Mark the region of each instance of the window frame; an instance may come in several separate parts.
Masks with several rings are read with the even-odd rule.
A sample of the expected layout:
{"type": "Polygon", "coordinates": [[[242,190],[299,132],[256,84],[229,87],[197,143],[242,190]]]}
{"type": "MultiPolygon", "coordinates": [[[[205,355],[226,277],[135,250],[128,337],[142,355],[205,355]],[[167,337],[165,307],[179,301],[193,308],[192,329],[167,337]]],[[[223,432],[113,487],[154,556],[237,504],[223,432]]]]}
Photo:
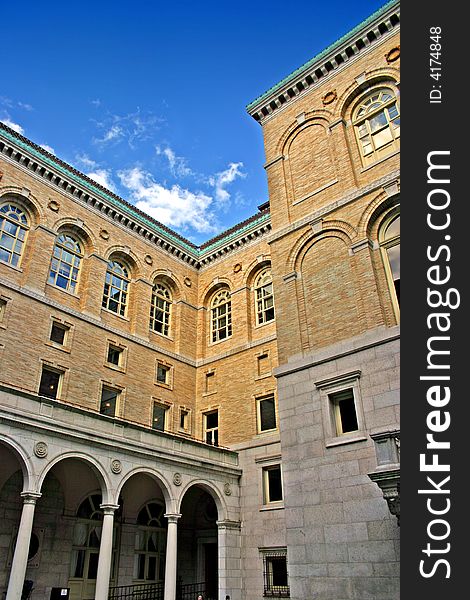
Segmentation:
{"type": "Polygon", "coordinates": [[[115,418],[120,416],[121,412],[122,400],[123,388],[114,385],[108,382],[102,381],[101,383],[99,404],[98,409],[100,414],[107,417],[111,418],[115,418]],[[114,414],[108,414],[102,410],[103,408],[103,400],[104,402],[103,393],[106,390],[115,392],[115,397],[114,414]]]}
{"type": "Polygon", "coordinates": [[[215,408],[203,412],[203,441],[207,444],[215,447],[219,447],[220,437],[219,435],[220,431],[220,412],[219,408],[215,408]],[[212,415],[217,414],[217,427],[207,427],[207,417],[212,415]],[[212,439],[211,443],[207,439],[209,433],[212,439]]]}
{"type": "Polygon", "coordinates": [[[264,465],[261,470],[262,474],[262,488],[263,508],[284,508],[284,489],[282,471],[282,465],[280,460],[264,465]],[[281,489],[281,498],[275,500],[271,498],[271,494],[269,472],[275,471],[279,470],[281,489]]]}
{"type": "Polygon", "coordinates": [[[210,305],[210,343],[214,344],[225,341],[233,336],[232,317],[231,291],[227,288],[220,289],[212,297],[210,305]],[[220,324],[225,318],[225,324],[220,326],[220,324]],[[225,336],[221,337],[221,332],[225,332],[225,336]],[[220,300],[222,297],[225,297],[225,300],[220,300]],[[223,308],[225,312],[221,312],[223,308]]]}
{"type": "Polygon", "coordinates": [[[401,238],[400,233],[396,234],[391,237],[387,238],[385,236],[388,229],[393,222],[400,219],[400,211],[395,210],[388,215],[381,224],[378,233],[378,241],[386,278],[395,316],[399,321],[400,313],[400,305],[399,294],[397,294],[395,279],[389,257],[388,250],[392,248],[398,248],[400,253],[400,248],[401,238]]]}
{"type": "Polygon", "coordinates": [[[119,259],[111,259],[108,260],[105,278],[105,282],[102,301],[102,309],[110,312],[122,318],[126,318],[129,304],[129,297],[131,278],[131,272],[128,266],[124,262],[119,259]],[[109,292],[113,288],[119,291],[119,295],[118,299],[113,298],[109,292]],[[114,277],[123,283],[118,287],[112,285],[114,277]],[[113,271],[114,265],[118,265],[124,275],[117,271],[113,271]],[[116,310],[110,307],[110,302],[117,302],[116,310]]]}
{"type": "Polygon", "coordinates": [[[263,597],[271,597],[286,598],[290,597],[289,574],[288,569],[287,548],[264,548],[260,550],[263,561],[263,597]],[[286,581],[286,585],[274,585],[273,578],[274,580],[272,567],[273,561],[278,561],[282,559],[285,563],[286,581]]]}
{"type": "Polygon", "coordinates": [[[400,113],[399,96],[396,90],[389,87],[377,87],[364,94],[354,109],[351,120],[353,127],[358,150],[361,157],[362,162],[365,167],[369,166],[385,158],[396,151],[400,149],[400,135],[396,136],[394,131],[400,127],[394,129],[392,125],[395,119],[400,119],[400,113]],[[362,115],[357,115],[373,98],[377,94],[377,103],[384,92],[392,97],[381,102],[379,106],[374,109],[368,110],[362,115]],[[390,133],[392,139],[379,146],[375,147],[374,142],[374,136],[380,131],[385,131],[387,128],[390,133]],[[373,132],[370,123],[374,118],[378,118],[380,114],[384,115],[386,123],[373,132]],[[372,151],[366,154],[364,152],[364,146],[362,142],[367,137],[372,148],[372,151]],[[390,116],[389,109],[395,104],[397,113],[393,118],[390,116]],[[360,130],[361,126],[366,126],[367,134],[362,136],[360,130]]]}
{"type": "Polygon", "coordinates": [[[157,280],[154,283],[152,290],[149,327],[152,332],[168,338],[171,337],[173,304],[173,295],[169,286],[162,282],[157,280]],[[162,320],[157,320],[156,315],[157,310],[162,312],[162,320]],[[160,332],[156,326],[157,323],[161,324],[161,330],[160,332]],[[158,300],[162,302],[164,306],[157,306],[158,300]],[[157,286],[161,290],[156,291],[157,286]]]}
{"type": "Polygon", "coordinates": [[[188,434],[191,432],[191,409],[187,408],[184,406],[180,406],[179,409],[178,423],[178,427],[179,431],[188,434]],[[183,425],[182,422],[182,417],[183,419],[183,425]]]}
{"type": "Polygon", "coordinates": [[[277,406],[276,399],[274,391],[265,394],[261,396],[257,396],[255,399],[256,403],[257,427],[257,432],[259,435],[274,432],[278,430],[278,423],[277,406]],[[262,429],[262,420],[261,403],[272,399],[273,403],[275,424],[275,428],[262,429]]]}
{"type": "Polygon", "coordinates": [[[157,359],[155,366],[155,384],[159,386],[163,387],[167,389],[173,389],[173,365],[161,359],[157,359]],[[166,374],[165,381],[158,379],[159,370],[163,370],[166,374]]]}
{"type": "Polygon", "coordinates": [[[53,364],[43,362],[42,364],[38,388],[38,396],[48,398],[54,400],[60,400],[61,398],[64,386],[65,369],[51,365],[53,364]],[[55,396],[41,394],[41,386],[43,378],[44,371],[47,371],[57,374],[58,376],[57,386],[55,396]]]}
{"type": "Polygon", "coordinates": [[[322,410],[323,423],[325,434],[325,447],[330,447],[363,441],[367,439],[360,387],[360,381],[361,371],[357,370],[352,372],[342,374],[335,377],[320,381],[315,382],[315,385],[319,391],[322,410]],[[350,389],[352,392],[358,428],[357,430],[344,433],[339,433],[342,427],[338,427],[338,409],[335,405],[335,395],[345,392],[350,389]]]}
{"type": "Polygon", "coordinates": [[[171,405],[158,398],[154,398],[151,406],[151,426],[154,431],[158,431],[165,432],[170,430],[170,413],[171,405]],[[155,410],[158,406],[163,412],[163,418],[164,416],[163,424],[163,428],[157,427],[154,425],[155,419],[155,410]]]}
{"type": "Polygon", "coordinates": [[[28,235],[31,225],[29,216],[26,210],[19,204],[13,201],[6,200],[0,203],[0,217],[3,217],[3,222],[0,226],[0,254],[2,250],[7,254],[11,254],[10,259],[6,260],[0,257],[0,263],[15,269],[21,269],[21,265],[23,258],[28,235]],[[1,210],[5,207],[9,207],[11,211],[25,218],[21,222],[8,216],[6,212],[1,210]],[[5,230],[5,222],[9,223],[18,228],[14,236],[9,232],[5,230]],[[3,243],[4,237],[13,238],[11,250],[3,243]],[[19,252],[13,251],[20,242],[20,248],[19,252]],[[18,256],[16,262],[12,261],[13,256],[18,256]],[[23,230],[22,238],[17,234],[23,230]],[[12,209],[16,209],[14,212],[12,209]]]}
{"type": "Polygon", "coordinates": [[[134,561],[132,581],[135,583],[145,584],[160,583],[164,582],[164,568],[166,553],[166,547],[167,527],[161,522],[159,526],[151,525],[152,521],[155,521],[155,517],[151,514],[150,505],[158,505],[161,509],[161,518],[165,511],[165,507],[161,502],[153,501],[148,501],[140,510],[137,516],[134,543],[134,561]],[[156,558],[156,573],[162,576],[158,579],[152,579],[148,578],[149,570],[150,557],[156,558]],[[153,551],[148,549],[148,538],[152,533],[156,533],[158,542],[157,545],[157,550],[153,551]],[[144,574],[144,578],[139,578],[135,568],[139,569],[138,560],[138,556],[144,556],[143,566],[144,574]],[[139,519],[145,508],[149,515],[149,519],[145,525],[139,522],[139,519]],[[138,536],[143,535],[145,548],[138,547],[138,536]]]}
{"type": "Polygon", "coordinates": [[[255,311],[256,319],[255,319],[257,328],[258,327],[266,325],[275,321],[275,312],[274,295],[272,275],[271,267],[265,267],[256,276],[253,288],[254,292],[255,311]],[[271,310],[273,311],[273,316],[269,319],[266,318],[266,313],[271,310]],[[272,287],[270,293],[264,293],[264,291],[268,286],[272,287]],[[270,298],[272,301],[272,306],[266,307],[266,303],[270,298]],[[261,280],[269,275],[269,281],[261,283],[261,280]]]}
{"type": "Polygon", "coordinates": [[[58,234],[55,240],[49,268],[49,273],[47,283],[52,286],[58,289],[77,296],[78,287],[80,280],[80,275],[83,262],[84,254],[82,247],[82,242],[69,232],[63,232],[58,234]],[[64,287],[56,282],[61,275],[60,270],[62,264],[68,265],[70,269],[69,277],[66,278],[68,284],[64,287]],[[73,250],[65,245],[65,243],[59,243],[60,238],[66,238],[73,241],[78,248],[73,250]],[[66,252],[73,256],[73,263],[71,264],[63,260],[64,252],[66,252]],[[58,263],[55,272],[55,276],[52,275],[53,271],[52,266],[55,259],[58,263]],[[55,255],[57,247],[60,252],[60,256],[55,255]],[[76,278],[73,277],[73,272],[76,268],[76,278]],[[78,259],[78,265],[75,265],[75,259],[78,259]]]}

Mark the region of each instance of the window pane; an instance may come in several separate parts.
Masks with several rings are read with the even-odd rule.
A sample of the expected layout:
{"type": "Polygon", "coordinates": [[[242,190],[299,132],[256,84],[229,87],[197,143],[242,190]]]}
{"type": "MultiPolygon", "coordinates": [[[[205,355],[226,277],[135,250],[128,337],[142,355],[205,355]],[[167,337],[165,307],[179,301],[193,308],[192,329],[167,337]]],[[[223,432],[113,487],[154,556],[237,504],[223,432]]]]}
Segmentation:
{"type": "Polygon", "coordinates": [[[100,413],[109,416],[115,416],[116,410],[117,399],[119,392],[110,388],[103,387],[102,392],[101,398],[100,413]]]}
{"type": "Polygon", "coordinates": [[[158,404],[154,404],[153,411],[152,427],[157,430],[161,431],[165,431],[165,420],[166,408],[158,404]]]}
{"type": "Polygon", "coordinates": [[[218,413],[216,410],[215,412],[209,413],[206,416],[206,426],[207,428],[211,428],[218,427],[218,413]]]}
{"type": "Polygon", "coordinates": [[[43,369],[41,379],[39,390],[39,395],[48,397],[54,399],[57,397],[58,390],[61,374],[55,371],[52,371],[47,369],[43,369]]]}
{"type": "Polygon", "coordinates": [[[268,501],[273,502],[282,500],[282,494],[281,471],[280,466],[275,467],[267,469],[268,489],[268,501]]]}
{"type": "Polygon", "coordinates": [[[274,398],[268,398],[260,401],[260,409],[261,431],[275,429],[276,427],[275,403],[274,398]]]}
{"type": "Polygon", "coordinates": [[[358,430],[358,425],[354,399],[353,397],[345,399],[339,402],[339,406],[340,416],[341,420],[342,432],[345,433],[358,430]]]}
{"type": "Polygon", "coordinates": [[[99,554],[97,553],[90,553],[89,558],[88,575],[88,579],[96,579],[98,566],[99,554]]]}
{"type": "Polygon", "coordinates": [[[52,326],[50,337],[50,340],[56,343],[63,345],[64,343],[65,338],[66,328],[63,327],[54,323],[52,326]]]}

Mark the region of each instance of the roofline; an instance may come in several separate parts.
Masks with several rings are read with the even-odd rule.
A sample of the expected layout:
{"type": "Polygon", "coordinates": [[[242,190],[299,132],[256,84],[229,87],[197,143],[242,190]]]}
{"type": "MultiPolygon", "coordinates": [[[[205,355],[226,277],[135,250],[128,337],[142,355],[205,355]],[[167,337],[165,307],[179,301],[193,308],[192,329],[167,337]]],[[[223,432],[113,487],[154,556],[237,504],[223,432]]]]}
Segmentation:
{"type": "MultiPolygon", "coordinates": [[[[391,0],[380,8],[351,30],[282,80],[273,86],[246,106],[247,112],[257,120],[260,121],[262,117],[257,118],[257,114],[268,105],[274,103],[264,116],[271,112],[314,83],[323,75],[335,68],[334,54],[346,54],[342,57],[344,62],[350,58],[349,53],[345,53],[348,46],[354,45],[357,39],[366,35],[368,31],[378,26],[380,22],[389,18],[400,4],[400,0],[391,0]],[[330,69],[324,67],[329,58],[333,63],[330,69]],[[283,92],[287,96],[283,101],[283,92]],[[315,75],[318,70],[322,72],[315,75]],[[309,77],[313,81],[308,81],[309,77]]],[[[360,50],[356,48],[353,54],[357,54],[360,50]]],[[[371,42],[367,40],[365,46],[371,42]]]]}
{"type": "MultiPolygon", "coordinates": [[[[130,217],[151,230],[151,234],[145,236],[150,242],[158,240],[149,238],[157,234],[159,245],[167,249],[171,247],[176,249],[176,256],[190,263],[198,269],[201,265],[200,261],[207,263],[244,242],[249,238],[256,237],[270,228],[270,217],[269,210],[261,211],[238,224],[228,229],[198,246],[188,240],[84,174],[9,127],[0,121],[0,136],[17,151],[16,161],[52,183],[59,185],[62,191],[66,191],[89,204],[96,205],[96,198],[125,213],[125,217],[130,217]],[[76,184],[93,195],[77,193],[76,184]],[[58,181],[48,175],[53,168],[57,173],[58,181]],[[23,152],[29,154],[34,160],[25,160],[23,152]]],[[[12,157],[13,153],[6,146],[0,147],[0,153],[12,157]]],[[[139,233],[138,228],[130,227],[139,233]]],[[[129,226],[133,224],[122,223],[129,226]]]]}

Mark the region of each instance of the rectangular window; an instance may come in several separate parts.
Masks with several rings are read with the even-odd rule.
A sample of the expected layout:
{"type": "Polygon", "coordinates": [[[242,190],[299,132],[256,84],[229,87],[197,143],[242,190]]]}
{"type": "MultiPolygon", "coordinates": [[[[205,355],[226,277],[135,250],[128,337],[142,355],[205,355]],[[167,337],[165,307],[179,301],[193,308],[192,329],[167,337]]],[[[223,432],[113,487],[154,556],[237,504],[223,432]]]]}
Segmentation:
{"type": "Polygon", "coordinates": [[[263,468],[263,482],[264,504],[268,504],[276,502],[280,502],[283,500],[282,479],[280,463],[276,465],[268,466],[263,468]]]}
{"type": "Polygon", "coordinates": [[[100,411],[101,414],[113,417],[117,415],[118,401],[120,394],[119,390],[109,387],[103,385],[101,394],[100,411]]]}
{"type": "Polygon", "coordinates": [[[166,431],[166,414],[168,410],[168,406],[166,406],[157,402],[153,403],[152,423],[152,427],[158,431],[166,431]]]}
{"type": "Polygon", "coordinates": [[[0,324],[3,320],[6,312],[6,307],[7,303],[5,299],[0,298],[0,324]]]}
{"type": "Polygon", "coordinates": [[[185,409],[181,408],[180,411],[180,421],[179,425],[180,429],[186,432],[189,431],[189,411],[185,409]]]}
{"type": "Polygon", "coordinates": [[[270,394],[269,396],[257,399],[258,432],[260,433],[277,429],[276,418],[275,401],[274,394],[270,394]]]}
{"type": "Polygon", "coordinates": [[[358,420],[353,390],[352,388],[330,394],[329,397],[335,429],[338,436],[351,432],[358,431],[358,420]]]}
{"type": "Polygon", "coordinates": [[[63,372],[44,366],[43,366],[40,383],[38,395],[47,397],[52,399],[56,399],[60,395],[60,390],[63,374],[63,372]]]}
{"type": "Polygon", "coordinates": [[[171,367],[159,361],[157,361],[156,375],[156,379],[157,383],[169,386],[171,383],[171,367]]]}
{"type": "Polygon", "coordinates": [[[288,580],[287,561],[287,554],[286,550],[282,550],[278,551],[275,551],[263,553],[264,597],[289,597],[290,593],[288,580]]]}
{"type": "Polygon", "coordinates": [[[109,344],[107,354],[107,363],[117,366],[121,366],[123,358],[123,348],[116,346],[112,344],[109,344]]]}
{"type": "Polygon", "coordinates": [[[214,410],[203,415],[204,421],[204,438],[207,443],[218,447],[218,425],[219,427],[218,411],[214,410]]]}
{"type": "Polygon", "coordinates": [[[67,326],[53,321],[50,334],[50,340],[56,344],[64,346],[66,343],[67,332],[71,329],[67,326]]]}

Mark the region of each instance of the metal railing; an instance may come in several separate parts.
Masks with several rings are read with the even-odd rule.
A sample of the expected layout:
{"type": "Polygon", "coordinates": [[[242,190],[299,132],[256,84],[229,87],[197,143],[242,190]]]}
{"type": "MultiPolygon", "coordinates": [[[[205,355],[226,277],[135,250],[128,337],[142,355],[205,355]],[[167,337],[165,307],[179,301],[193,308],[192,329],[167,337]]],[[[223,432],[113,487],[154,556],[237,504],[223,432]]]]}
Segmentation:
{"type": "MultiPolygon", "coordinates": [[[[164,582],[141,584],[123,586],[118,586],[109,588],[109,593],[108,600],[163,600],[164,596],[164,582]]],[[[199,593],[203,596],[204,600],[216,600],[216,597],[213,598],[206,595],[207,586],[206,582],[184,584],[179,580],[176,587],[176,600],[197,600],[199,593]]]]}
{"type": "Polygon", "coordinates": [[[204,600],[212,600],[206,596],[206,582],[195,583],[187,584],[183,584],[181,581],[177,582],[176,595],[176,600],[197,600],[199,593],[203,596],[204,600]]]}
{"type": "Polygon", "coordinates": [[[156,583],[141,584],[125,586],[118,586],[109,588],[109,600],[163,600],[164,594],[164,582],[158,582],[156,583]]]}

